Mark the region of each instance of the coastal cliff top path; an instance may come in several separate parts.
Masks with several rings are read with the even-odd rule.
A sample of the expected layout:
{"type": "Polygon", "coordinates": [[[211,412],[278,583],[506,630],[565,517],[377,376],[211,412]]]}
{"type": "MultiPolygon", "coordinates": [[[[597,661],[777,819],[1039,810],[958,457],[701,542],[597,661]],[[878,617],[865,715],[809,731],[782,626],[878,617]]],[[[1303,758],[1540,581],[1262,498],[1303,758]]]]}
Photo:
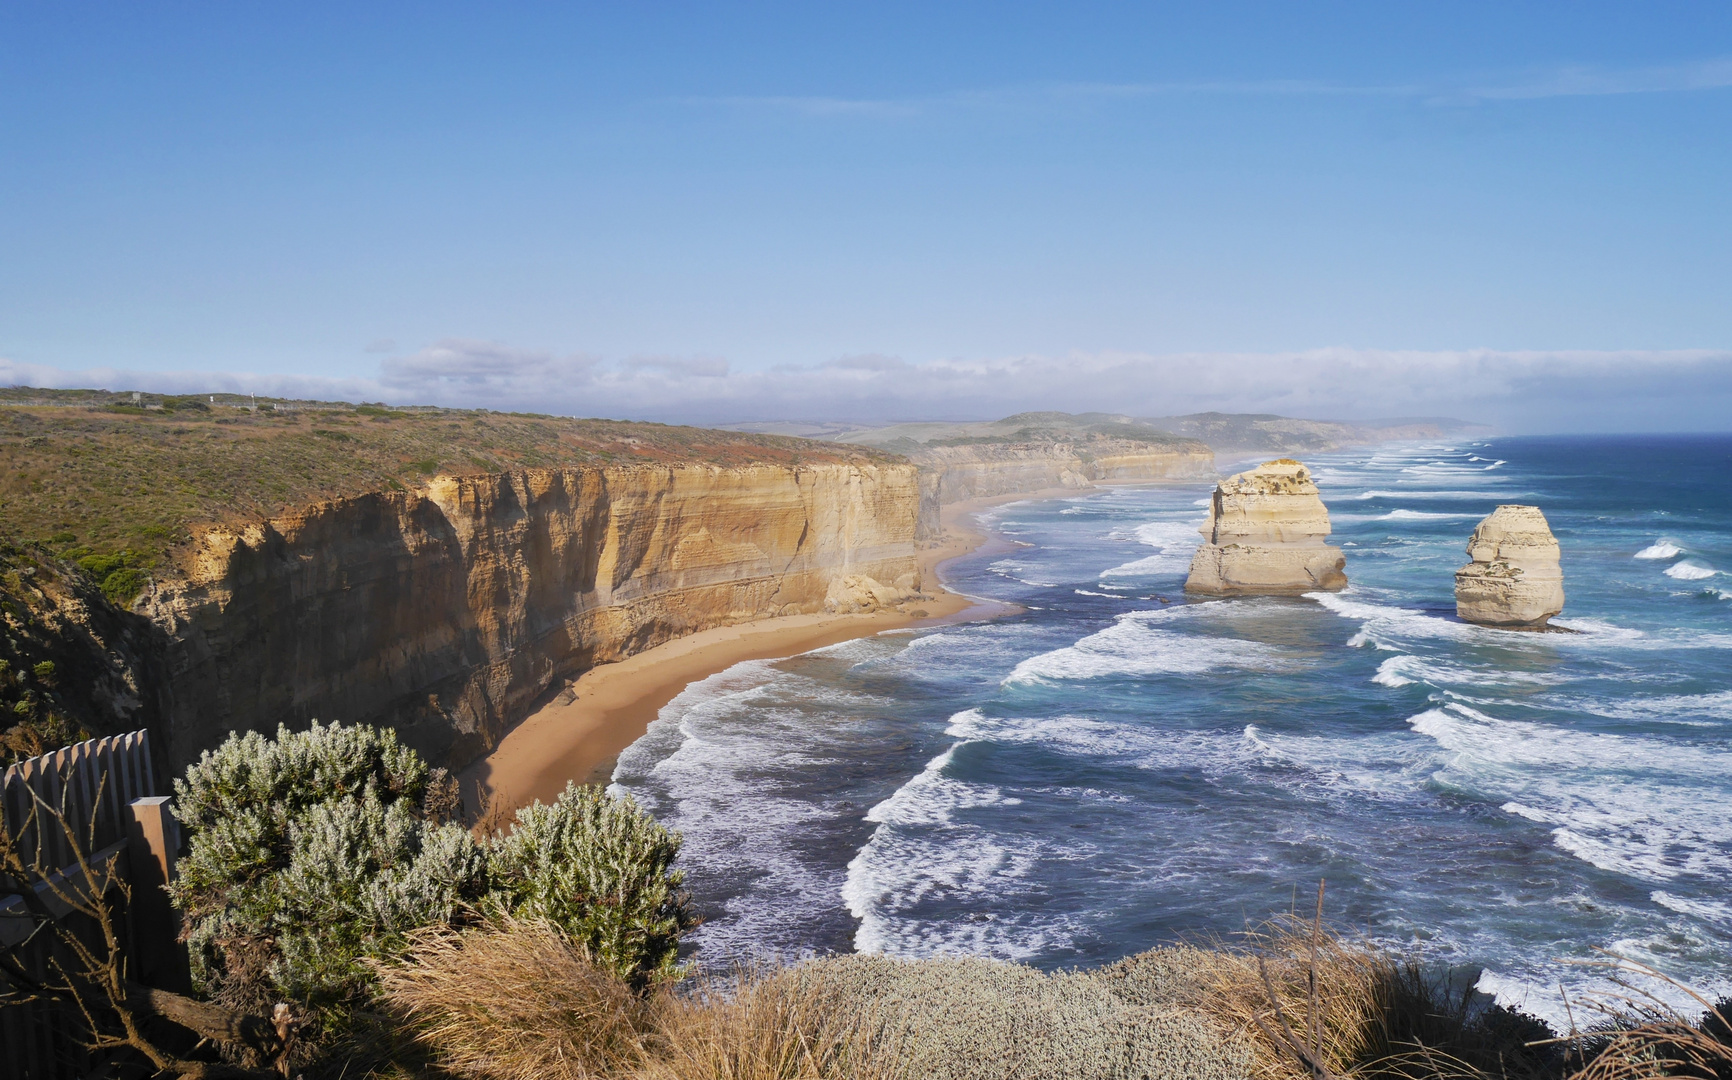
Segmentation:
{"type": "MultiPolygon", "coordinates": [[[[522,469],[694,462],[722,466],[893,462],[900,460],[881,450],[786,437],[657,424],[470,410],[259,400],[232,394],[173,396],[13,387],[0,392],[0,473],[0,534],[43,544],[103,580],[116,572],[156,567],[201,524],[261,519],[321,500],[383,490],[411,490],[436,475],[480,475],[522,469]]],[[[119,578],[113,599],[131,599],[119,578]]]]}

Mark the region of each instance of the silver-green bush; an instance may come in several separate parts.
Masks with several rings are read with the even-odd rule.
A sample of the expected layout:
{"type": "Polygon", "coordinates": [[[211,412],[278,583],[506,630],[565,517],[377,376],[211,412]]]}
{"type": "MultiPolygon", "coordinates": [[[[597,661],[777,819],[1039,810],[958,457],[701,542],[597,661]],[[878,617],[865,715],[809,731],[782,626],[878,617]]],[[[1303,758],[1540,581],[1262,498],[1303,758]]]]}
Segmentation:
{"type": "Polygon", "coordinates": [[[569,786],[555,803],[522,809],[512,830],[479,844],[458,824],[442,820],[453,805],[447,785],[432,781],[427,766],[389,730],[315,723],[304,733],[280,729],[274,741],[248,732],[205,754],[176,785],[176,808],[192,839],[171,894],[185,917],[198,988],[237,1008],[258,1009],[283,999],[305,1003],[336,1022],[375,993],[377,960],[400,954],[414,929],[478,921],[488,914],[545,919],[608,971],[641,984],[674,968],[679,935],[696,923],[673,863],[681,841],[627,800],[613,799],[598,788],[569,786]]]}
{"type": "Polygon", "coordinates": [[[663,828],[631,800],[609,797],[600,787],[570,784],[552,805],[537,803],[517,811],[515,825],[489,845],[495,904],[517,918],[544,920],[560,928],[601,968],[634,983],[675,973],[679,937],[698,922],[681,887],[684,873],[671,869],[680,847],[680,836],[663,828]]]}
{"type": "Polygon", "coordinates": [[[461,826],[429,819],[422,807],[429,790],[427,767],[388,730],[315,724],[305,733],[280,729],[275,741],[248,732],[205,754],[176,785],[176,810],[191,834],[190,850],[170,891],[186,918],[195,979],[202,990],[239,1007],[256,1008],[283,997],[327,1011],[364,1000],[372,975],[364,960],[398,951],[408,930],[446,922],[483,899],[487,883],[485,855],[461,826]]]}

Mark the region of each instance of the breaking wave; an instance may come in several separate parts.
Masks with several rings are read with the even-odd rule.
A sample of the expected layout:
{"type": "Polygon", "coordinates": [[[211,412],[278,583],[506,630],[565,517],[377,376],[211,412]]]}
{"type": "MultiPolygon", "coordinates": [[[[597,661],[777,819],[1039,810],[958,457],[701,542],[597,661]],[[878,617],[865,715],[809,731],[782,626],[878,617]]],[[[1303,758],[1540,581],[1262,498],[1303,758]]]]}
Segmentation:
{"type": "Polygon", "coordinates": [[[1665,560],[1673,558],[1683,553],[1683,549],[1667,541],[1661,540],[1635,553],[1633,558],[1643,560],[1665,560]]]}
{"type": "Polygon", "coordinates": [[[1718,571],[1710,567],[1694,562],[1685,561],[1673,564],[1664,571],[1666,576],[1676,579],[1689,581],[1704,580],[1716,576],[1718,571]]]}

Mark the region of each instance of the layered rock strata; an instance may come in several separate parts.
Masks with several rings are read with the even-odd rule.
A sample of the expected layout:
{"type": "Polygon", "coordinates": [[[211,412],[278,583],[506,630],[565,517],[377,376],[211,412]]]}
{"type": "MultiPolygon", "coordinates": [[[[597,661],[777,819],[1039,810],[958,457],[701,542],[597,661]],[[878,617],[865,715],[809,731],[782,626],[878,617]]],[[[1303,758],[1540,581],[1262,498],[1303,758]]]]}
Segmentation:
{"type": "Polygon", "coordinates": [[[1339,590],[1347,585],[1343,552],[1324,543],[1331,531],[1328,514],[1307,467],[1293,459],[1278,459],[1220,481],[1213,495],[1206,521],[1200,530],[1206,542],[1195,553],[1186,584],[1187,591],[1218,595],[1295,594],[1319,590],[1339,590]]]}
{"type": "Polygon", "coordinates": [[[1538,507],[1523,505],[1500,505],[1477,526],[1465,549],[1473,561],[1456,572],[1455,589],[1458,617],[1468,622],[1514,628],[1540,628],[1561,611],[1564,604],[1563,578],[1560,562],[1560,547],[1538,507]]]}
{"type": "Polygon", "coordinates": [[[1200,443],[1167,447],[1126,439],[1081,439],[1073,441],[1027,442],[994,442],[926,447],[909,455],[921,469],[920,539],[937,537],[941,507],[968,500],[1062,488],[1086,489],[1098,483],[1136,483],[1211,479],[1216,476],[1213,452],[1200,443]]]}
{"type": "Polygon", "coordinates": [[[170,688],[170,757],[182,764],[235,729],[265,730],[316,719],[387,724],[434,760],[458,767],[486,752],[545,692],[591,667],[706,628],[773,615],[888,606],[920,588],[913,542],[920,493],[913,465],[827,463],[805,466],[642,465],[521,471],[487,476],[441,477],[417,491],[390,491],[323,502],[243,528],[213,528],[201,534],[180,578],[163,581],[137,607],[166,633],[170,688]]]}

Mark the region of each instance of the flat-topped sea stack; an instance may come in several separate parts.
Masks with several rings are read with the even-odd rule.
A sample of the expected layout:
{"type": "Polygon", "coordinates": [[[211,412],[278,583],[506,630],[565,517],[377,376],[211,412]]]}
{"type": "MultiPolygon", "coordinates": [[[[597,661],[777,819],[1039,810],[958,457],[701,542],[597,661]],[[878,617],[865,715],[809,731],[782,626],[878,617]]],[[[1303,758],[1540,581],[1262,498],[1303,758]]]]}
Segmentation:
{"type": "Polygon", "coordinates": [[[1208,518],[1200,530],[1206,542],[1196,551],[1185,587],[1187,591],[1219,595],[1298,594],[1319,590],[1339,590],[1347,585],[1343,552],[1325,543],[1331,531],[1329,516],[1306,465],[1283,457],[1220,481],[1212,497],[1208,518]]]}
{"type": "Polygon", "coordinates": [[[1467,622],[1520,629],[1539,629],[1562,610],[1564,603],[1560,548],[1542,512],[1537,507],[1524,505],[1500,505],[1477,526],[1466,548],[1473,561],[1456,572],[1457,616],[1467,622]]]}

